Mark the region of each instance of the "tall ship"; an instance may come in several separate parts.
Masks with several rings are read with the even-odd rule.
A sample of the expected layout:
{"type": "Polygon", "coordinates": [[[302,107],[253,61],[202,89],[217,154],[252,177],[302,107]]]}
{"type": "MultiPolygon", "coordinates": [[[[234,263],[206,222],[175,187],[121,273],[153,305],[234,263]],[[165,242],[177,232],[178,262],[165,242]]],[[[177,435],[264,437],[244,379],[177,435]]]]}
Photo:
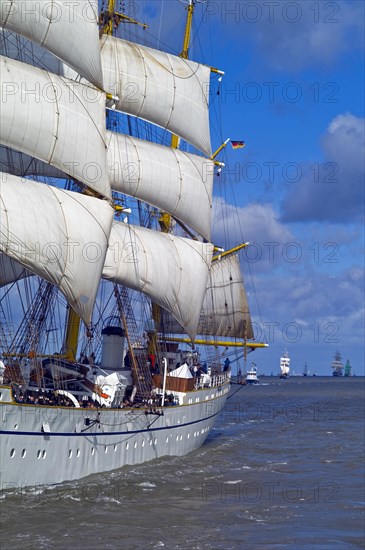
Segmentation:
{"type": "Polygon", "coordinates": [[[339,377],[343,376],[343,372],[344,366],[343,364],[341,355],[339,351],[336,351],[332,363],[331,368],[332,366],[332,375],[335,377],[339,377]]]}
{"type": "Polygon", "coordinates": [[[344,376],[347,377],[352,376],[351,370],[352,368],[350,363],[348,359],[347,361],[344,370],[344,376]]]}
{"type": "Polygon", "coordinates": [[[280,371],[279,375],[281,379],[285,379],[289,377],[290,367],[290,358],[287,350],[285,349],[284,353],[283,354],[280,358],[280,371]]]}
{"type": "Polygon", "coordinates": [[[182,50],[171,53],[143,44],[147,25],[122,12],[122,3],[111,1],[86,0],[82,2],[4,1],[0,11],[1,41],[1,97],[0,327],[0,477],[1,489],[59,483],[166,456],[185,455],[202,446],[224,406],[230,389],[230,368],[224,370],[218,350],[241,348],[245,356],[265,343],[255,342],[239,258],[247,243],[225,250],[212,237],[213,186],[224,165],[226,140],[211,151],[208,82],[213,81],[218,88],[224,71],[189,59],[190,39],[196,0],[187,1],[182,50]]]}

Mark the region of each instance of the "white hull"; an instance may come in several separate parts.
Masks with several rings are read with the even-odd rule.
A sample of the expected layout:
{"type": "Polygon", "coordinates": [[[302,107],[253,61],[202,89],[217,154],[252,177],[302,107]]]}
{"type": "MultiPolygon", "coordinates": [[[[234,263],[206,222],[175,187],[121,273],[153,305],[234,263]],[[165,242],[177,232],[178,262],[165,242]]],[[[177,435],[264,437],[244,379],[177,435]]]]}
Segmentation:
{"type": "Polygon", "coordinates": [[[247,372],[246,381],[247,384],[257,384],[259,383],[259,379],[257,374],[257,370],[255,369],[256,368],[252,369],[247,372]]]}
{"type": "Polygon", "coordinates": [[[259,383],[259,380],[256,374],[254,375],[250,375],[248,374],[246,378],[246,383],[249,384],[255,384],[259,383]]]}
{"type": "Polygon", "coordinates": [[[158,414],[149,413],[146,408],[130,409],[90,409],[25,405],[12,402],[10,388],[0,385],[1,429],[0,456],[0,489],[21,488],[29,486],[54,484],[83,478],[89,475],[113,470],[126,465],[138,464],[164,456],[184,455],[200,447],[204,442],[218,415],[224,406],[230,387],[229,382],[219,387],[202,389],[187,393],[185,405],[157,408],[158,414]]]}

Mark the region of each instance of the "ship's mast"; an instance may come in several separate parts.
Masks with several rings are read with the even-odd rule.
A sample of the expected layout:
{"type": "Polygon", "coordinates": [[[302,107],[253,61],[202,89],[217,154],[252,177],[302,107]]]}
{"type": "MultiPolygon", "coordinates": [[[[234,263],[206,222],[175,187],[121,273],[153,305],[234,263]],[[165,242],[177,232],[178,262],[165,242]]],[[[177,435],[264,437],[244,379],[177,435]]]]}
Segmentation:
{"type": "MultiPolygon", "coordinates": [[[[100,37],[102,34],[113,35],[114,30],[118,28],[119,24],[123,21],[124,22],[138,25],[145,29],[147,25],[116,11],[116,0],[108,0],[107,5],[107,9],[100,13],[99,22],[100,27],[99,31],[100,37]]],[[[63,348],[65,358],[70,361],[75,361],[77,352],[79,332],[80,328],[80,317],[69,305],[66,321],[66,327],[64,344],[63,348]]],[[[122,209],[117,205],[115,205],[115,210],[117,211],[122,209]]]]}
{"type": "MultiPolygon", "coordinates": [[[[179,56],[184,59],[188,59],[191,36],[191,31],[196,0],[188,0],[186,22],[185,26],[182,51],[179,56]]],[[[157,349],[157,332],[161,317],[161,309],[159,305],[155,303],[152,303],[152,317],[155,324],[155,328],[154,332],[149,333],[149,353],[156,355],[157,349]]],[[[171,229],[172,216],[166,212],[162,212],[159,221],[158,219],[162,233],[169,233],[171,229]]],[[[177,135],[173,134],[171,138],[171,148],[176,149],[179,147],[179,138],[177,135]]]]}
{"type": "MultiPolygon", "coordinates": [[[[187,7],[187,13],[182,50],[179,56],[184,59],[188,59],[189,50],[191,37],[191,32],[194,12],[196,0],[189,0],[187,7]]],[[[166,213],[162,213],[159,222],[162,231],[166,233],[170,232],[171,222],[171,215],[166,213]]],[[[171,146],[173,149],[177,149],[179,145],[179,137],[173,134],[171,140],[171,146]]]]}

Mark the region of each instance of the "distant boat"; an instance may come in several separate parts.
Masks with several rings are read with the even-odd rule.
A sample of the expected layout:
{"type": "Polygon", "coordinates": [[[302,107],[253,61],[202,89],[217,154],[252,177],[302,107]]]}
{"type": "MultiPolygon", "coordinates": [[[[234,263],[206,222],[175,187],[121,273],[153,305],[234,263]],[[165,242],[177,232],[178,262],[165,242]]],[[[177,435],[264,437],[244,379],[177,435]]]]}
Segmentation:
{"type": "Polygon", "coordinates": [[[309,369],[308,368],[307,363],[305,363],[303,372],[303,376],[307,377],[309,373],[309,369]]]}
{"type": "Polygon", "coordinates": [[[285,379],[289,377],[290,367],[290,358],[288,353],[286,349],[284,353],[280,358],[280,378],[285,379]]]}
{"type": "Polygon", "coordinates": [[[338,377],[343,376],[343,370],[344,366],[343,365],[341,356],[339,351],[336,351],[333,361],[331,366],[333,370],[333,376],[338,377]]]}
{"type": "Polygon", "coordinates": [[[257,375],[257,368],[255,363],[251,363],[251,367],[250,368],[247,372],[246,379],[246,383],[249,384],[257,384],[259,383],[259,379],[257,375]]]}
{"type": "Polygon", "coordinates": [[[349,361],[348,359],[345,366],[345,370],[344,375],[346,377],[352,376],[351,373],[351,368],[352,368],[349,362],[349,361]]]}

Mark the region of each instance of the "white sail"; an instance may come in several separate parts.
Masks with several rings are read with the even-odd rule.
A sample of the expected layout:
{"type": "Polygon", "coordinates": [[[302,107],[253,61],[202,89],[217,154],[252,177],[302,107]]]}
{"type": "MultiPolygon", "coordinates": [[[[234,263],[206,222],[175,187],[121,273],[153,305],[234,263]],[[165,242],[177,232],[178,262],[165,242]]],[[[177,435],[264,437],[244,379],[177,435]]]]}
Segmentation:
{"type": "Polygon", "coordinates": [[[290,358],[288,353],[286,349],[284,353],[280,358],[280,367],[281,375],[288,375],[290,371],[290,358]]]}
{"type": "Polygon", "coordinates": [[[0,135],[1,143],[49,163],[105,196],[111,196],[106,165],[105,134],[105,95],[95,89],[5,57],[0,57],[0,70],[2,95],[0,105],[1,128],[0,135]]]}
{"type": "Polygon", "coordinates": [[[116,103],[116,109],[141,118],[160,126],[179,136],[207,155],[211,155],[210,135],[209,130],[208,95],[210,76],[210,68],[199,64],[161,51],[146,47],[110,36],[104,35],[101,39],[101,55],[105,89],[120,98],[116,103]]]}
{"type": "MultiPolygon", "coordinates": [[[[238,256],[232,254],[212,263],[197,330],[197,334],[239,338],[251,339],[254,337],[246,293],[244,287],[238,256]]],[[[182,327],[172,320],[171,316],[163,312],[160,329],[176,334],[182,333],[182,327]]]]}
{"type": "MultiPolygon", "coordinates": [[[[144,201],[174,216],[209,241],[211,234],[211,220],[214,162],[209,159],[128,136],[106,131],[107,159],[110,184],[112,189],[144,201]]],[[[65,174],[53,166],[16,151],[0,146],[0,170],[20,175],[36,175],[54,178],[67,178],[65,174]]]]}
{"type": "Polygon", "coordinates": [[[99,88],[103,89],[102,71],[101,67],[98,26],[98,0],[54,0],[50,1],[46,0],[2,0],[0,7],[0,26],[23,36],[44,47],[66,63],[81,75],[99,88]]]}
{"type": "Polygon", "coordinates": [[[116,190],[142,200],[163,210],[174,216],[204,237],[206,240],[210,240],[214,162],[208,159],[124,135],[111,132],[107,132],[109,174],[111,187],[116,190]]]}
{"type": "Polygon", "coordinates": [[[213,245],[174,236],[170,234],[158,233],[142,227],[135,227],[119,222],[114,222],[111,232],[108,251],[103,272],[103,278],[122,284],[132,289],[141,291],[155,302],[172,313],[188,334],[194,339],[199,319],[200,309],[203,300],[213,248],[213,245]]]}
{"type": "Polygon", "coordinates": [[[89,324],[103,266],[113,215],[113,210],[108,202],[68,191],[66,191],[28,180],[24,183],[15,176],[1,173],[0,251],[41,277],[59,287],[66,297],[69,303],[87,324],[89,324]]]}

